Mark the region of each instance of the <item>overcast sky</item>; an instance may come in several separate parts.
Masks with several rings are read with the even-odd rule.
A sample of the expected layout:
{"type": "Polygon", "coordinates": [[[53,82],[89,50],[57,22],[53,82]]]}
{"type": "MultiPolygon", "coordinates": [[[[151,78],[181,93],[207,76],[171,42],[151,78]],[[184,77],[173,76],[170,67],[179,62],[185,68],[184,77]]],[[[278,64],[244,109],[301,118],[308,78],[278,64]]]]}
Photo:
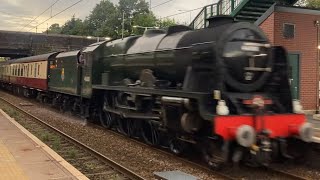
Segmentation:
{"type": "MultiPolygon", "coordinates": [[[[1,4],[0,9],[0,29],[3,30],[34,32],[36,31],[35,26],[51,17],[51,15],[54,15],[69,6],[75,3],[80,0],[61,0],[53,6],[52,10],[49,10],[34,21],[34,22],[27,26],[25,26],[57,0],[0,0],[1,4]]],[[[61,25],[73,15],[79,18],[83,19],[88,16],[90,12],[100,0],[83,0],[83,1],[71,8],[57,16],[49,20],[38,27],[38,32],[45,31],[47,27],[54,23],[58,23],[61,25]]],[[[184,10],[189,10],[204,6],[212,3],[216,0],[174,0],[170,2],[158,7],[152,9],[156,16],[160,17],[164,17],[181,12],[184,10]]],[[[172,17],[173,18],[181,22],[190,22],[190,13],[186,13],[172,17]]],[[[152,7],[168,1],[169,0],[151,0],[152,7]]],[[[196,10],[191,12],[191,20],[197,15],[200,10],[196,10]]],[[[110,0],[117,5],[118,0],[110,0]]]]}

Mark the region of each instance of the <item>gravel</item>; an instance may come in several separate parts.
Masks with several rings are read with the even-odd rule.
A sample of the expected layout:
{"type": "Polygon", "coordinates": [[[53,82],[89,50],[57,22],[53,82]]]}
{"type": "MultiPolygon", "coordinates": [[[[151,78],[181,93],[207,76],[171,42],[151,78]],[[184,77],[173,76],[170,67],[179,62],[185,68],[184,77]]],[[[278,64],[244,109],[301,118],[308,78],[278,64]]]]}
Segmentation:
{"type": "MultiPolygon", "coordinates": [[[[201,168],[197,168],[186,163],[165,153],[153,150],[144,145],[135,142],[129,139],[102,129],[84,125],[86,124],[79,118],[72,116],[68,113],[61,114],[58,110],[55,110],[47,106],[25,98],[18,97],[0,91],[0,96],[6,99],[10,99],[11,102],[17,105],[21,103],[20,107],[30,113],[54,126],[62,131],[75,138],[115,161],[138,173],[147,179],[154,179],[153,172],[178,170],[192,175],[204,180],[209,179],[221,179],[221,177],[213,172],[209,173],[201,168]]],[[[223,173],[226,173],[233,177],[238,177],[242,179],[284,179],[264,170],[244,167],[232,168],[225,169],[223,173]]],[[[278,168],[299,174],[300,176],[312,179],[320,179],[320,169],[294,165],[282,164],[276,166],[278,168]]]]}
{"type": "Polygon", "coordinates": [[[154,179],[153,172],[179,170],[205,180],[208,179],[219,179],[220,176],[213,173],[209,174],[202,169],[187,165],[183,162],[175,159],[171,156],[163,153],[157,152],[145,146],[129,140],[129,139],[123,137],[107,131],[93,127],[85,126],[85,123],[78,118],[70,115],[69,113],[61,114],[57,111],[42,104],[9,94],[0,91],[0,96],[6,99],[10,99],[10,102],[17,105],[23,103],[20,107],[30,113],[54,126],[64,132],[108,157],[135,172],[139,172],[139,174],[147,179],[154,179]],[[24,106],[25,103],[29,106],[24,106]],[[28,102],[33,104],[31,106],[28,102]]]}

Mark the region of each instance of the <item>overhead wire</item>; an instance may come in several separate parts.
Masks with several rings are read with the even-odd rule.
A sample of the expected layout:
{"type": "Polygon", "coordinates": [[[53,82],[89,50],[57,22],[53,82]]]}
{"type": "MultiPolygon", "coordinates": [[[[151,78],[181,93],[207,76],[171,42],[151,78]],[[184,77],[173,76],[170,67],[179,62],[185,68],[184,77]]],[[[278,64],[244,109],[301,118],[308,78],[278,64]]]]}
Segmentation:
{"type": "Polygon", "coordinates": [[[188,13],[194,11],[201,9],[203,9],[203,6],[201,7],[189,10],[174,14],[163,17],[162,17],[159,19],[163,19],[175,16],[182,14],[188,13]]]}
{"type": "Polygon", "coordinates": [[[163,5],[168,3],[172,1],[175,1],[173,0],[169,0],[167,1],[162,3],[154,6],[150,8],[152,9],[163,5]]]}
{"type": "Polygon", "coordinates": [[[46,12],[61,0],[57,0],[52,4],[39,15],[32,20],[18,31],[21,31],[31,24],[33,22],[42,15],[46,12]]]}
{"type": "Polygon", "coordinates": [[[34,29],[46,22],[51,19],[66,11],[76,5],[83,1],[84,0],[80,0],[71,5],[59,12],[49,18],[38,24],[34,27],[30,28],[29,31],[34,29]]]}

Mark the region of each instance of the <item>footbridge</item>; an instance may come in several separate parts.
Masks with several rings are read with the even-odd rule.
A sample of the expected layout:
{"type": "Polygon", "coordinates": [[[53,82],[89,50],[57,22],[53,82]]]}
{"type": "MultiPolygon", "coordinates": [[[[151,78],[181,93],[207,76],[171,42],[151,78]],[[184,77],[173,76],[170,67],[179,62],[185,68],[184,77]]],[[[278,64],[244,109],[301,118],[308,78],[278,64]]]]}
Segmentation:
{"type": "Polygon", "coordinates": [[[56,51],[62,51],[73,50],[78,49],[98,41],[98,38],[93,37],[89,39],[89,38],[82,36],[62,35],[39,33],[32,33],[9,31],[0,31],[0,57],[9,57],[14,58],[27,56],[34,55],[56,51]]]}
{"type": "Polygon", "coordinates": [[[262,16],[269,8],[275,4],[279,4],[291,6],[295,4],[298,0],[219,0],[218,2],[204,7],[195,18],[191,23],[190,26],[195,29],[199,29],[209,26],[207,19],[213,16],[222,15],[229,15],[233,17],[237,21],[255,22],[258,18],[262,16]]]}

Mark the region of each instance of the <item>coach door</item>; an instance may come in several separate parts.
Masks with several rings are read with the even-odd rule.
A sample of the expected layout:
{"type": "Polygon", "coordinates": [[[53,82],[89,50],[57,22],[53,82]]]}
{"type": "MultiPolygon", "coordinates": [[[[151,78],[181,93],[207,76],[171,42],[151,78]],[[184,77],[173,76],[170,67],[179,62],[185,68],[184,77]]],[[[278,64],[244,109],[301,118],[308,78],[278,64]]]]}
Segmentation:
{"type": "Polygon", "coordinates": [[[288,55],[289,63],[289,79],[291,87],[292,97],[294,99],[299,99],[299,94],[300,90],[299,85],[300,87],[300,74],[299,57],[300,59],[299,54],[290,54],[288,55]]]}

